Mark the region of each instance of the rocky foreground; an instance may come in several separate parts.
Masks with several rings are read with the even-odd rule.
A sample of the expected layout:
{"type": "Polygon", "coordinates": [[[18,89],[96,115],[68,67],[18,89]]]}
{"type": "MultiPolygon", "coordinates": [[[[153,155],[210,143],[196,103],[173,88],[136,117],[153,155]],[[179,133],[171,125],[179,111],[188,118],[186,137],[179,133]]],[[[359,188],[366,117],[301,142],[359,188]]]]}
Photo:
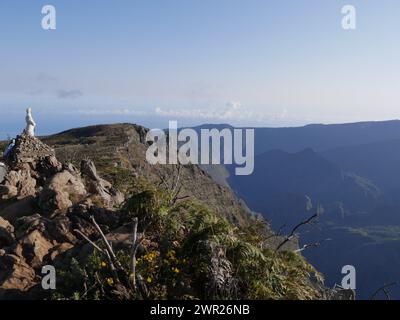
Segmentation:
{"type": "Polygon", "coordinates": [[[39,293],[35,291],[41,279],[41,269],[43,265],[58,265],[69,262],[71,256],[79,256],[85,253],[85,247],[77,237],[76,229],[89,236],[93,233],[93,228],[88,221],[89,216],[93,216],[100,222],[110,227],[117,222],[114,208],[123,202],[124,196],[113,188],[110,183],[98,176],[94,164],[89,160],[82,160],[79,170],[71,164],[62,164],[57,160],[54,150],[36,138],[25,135],[21,135],[17,138],[15,147],[9,156],[4,161],[7,166],[7,171],[0,185],[0,299],[37,297],[39,293]],[[102,208],[93,204],[102,202],[102,208]]]}

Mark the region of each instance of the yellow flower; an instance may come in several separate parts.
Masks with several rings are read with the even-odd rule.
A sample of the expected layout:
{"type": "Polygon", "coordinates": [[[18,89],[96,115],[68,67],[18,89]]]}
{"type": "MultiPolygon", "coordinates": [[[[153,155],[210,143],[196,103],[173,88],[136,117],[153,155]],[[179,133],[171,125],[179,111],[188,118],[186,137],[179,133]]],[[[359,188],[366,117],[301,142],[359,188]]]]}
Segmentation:
{"type": "Polygon", "coordinates": [[[114,283],[113,279],[111,278],[107,278],[107,281],[108,285],[112,286],[114,283]]]}
{"type": "Polygon", "coordinates": [[[107,263],[103,261],[101,263],[101,267],[104,268],[107,266],[107,263]]]}
{"type": "Polygon", "coordinates": [[[175,251],[173,250],[169,250],[167,253],[167,257],[171,259],[174,259],[175,257],[175,251]]]}
{"type": "Polygon", "coordinates": [[[175,267],[176,268],[172,268],[172,270],[174,273],[178,273],[181,271],[179,269],[175,267]]]}
{"type": "Polygon", "coordinates": [[[147,280],[148,283],[151,283],[152,282],[152,278],[150,277],[148,277],[147,280]]]}
{"type": "Polygon", "coordinates": [[[143,259],[148,262],[151,262],[157,258],[159,254],[157,251],[152,251],[143,256],[143,259]]]}

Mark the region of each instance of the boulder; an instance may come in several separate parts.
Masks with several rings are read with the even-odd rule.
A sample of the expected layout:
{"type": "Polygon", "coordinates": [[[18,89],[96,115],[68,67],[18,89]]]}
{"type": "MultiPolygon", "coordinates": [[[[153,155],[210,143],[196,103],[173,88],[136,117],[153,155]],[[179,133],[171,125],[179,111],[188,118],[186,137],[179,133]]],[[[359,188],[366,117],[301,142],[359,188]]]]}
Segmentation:
{"type": "Polygon", "coordinates": [[[109,242],[111,242],[112,246],[115,250],[128,250],[132,245],[132,229],[125,226],[123,226],[107,234],[106,237],[109,242]]]}
{"type": "Polygon", "coordinates": [[[124,200],[124,195],[120,192],[114,189],[110,183],[102,178],[98,175],[97,170],[93,161],[89,160],[81,160],[81,170],[82,174],[86,179],[88,186],[89,192],[99,195],[109,207],[121,204],[124,200]]]}
{"type": "Polygon", "coordinates": [[[49,250],[55,246],[55,243],[50,242],[44,235],[43,233],[38,230],[35,230],[30,233],[24,236],[19,242],[23,248],[23,254],[27,262],[29,262],[29,265],[34,268],[38,268],[42,266],[43,258],[48,254],[49,250]]]}
{"type": "Polygon", "coordinates": [[[0,256],[0,300],[14,297],[20,295],[28,290],[36,284],[35,279],[35,273],[34,269],[27,264],[24,259],[18,256],[11,254],[4,254],[0,256]]]}
{"type": "Polygon", "coordinates": [[[58,256],[59,256],[65,253],[65,252],[74,248],[74,247],[75,246],[70,243],[65,242],[65,243],[60,244],[51,249],[50,253],[49,254],[49,260],[52,262],[54,262],[58,256]]]}
{"type": "Polygon", "coordinates": [[[31,172],[28,168],[28,170],[17,170],[19,171],[12,170],[8,172],[3,180],[1,191],[0,195],[5,196],[4,198],[11,198],[16,197],[20,199],[28,196],[35,195],[36,191],[35,186],[36,188],[36,180],[31,176],[31,172]]]}
{"type": "Polygon", "coordinates": [[[14,227],[6,220],[0,217],[0,248],[2,248],[11,245],[15,239],[14,232],[14,227]]]}
{"type": "Polygon", "coordinates": [[[46,239],[50,242],[55,243],[60,243],[67,242],[76,243],[76,238],[72,232],[73,229],[71,221],[65,216],[59,216],[53,219],[49,219],[38,214],[35,215],[19,218],[15,224],[15,232],[16,238],[21,239],[26,235],[36,230],[40,231],[46,239]]]}
{"type": "Polygon", "coordinates": [[[0,211],[0,216],[5,219],[9,221],[13,225],[17,219],[25,216],[29,216],[34,214],[36,210],[36,205],[35,198],[31,196],[27,197],[9,205],[0,211]]]}
{"type": "Polygon", "coordinates": [[[43,213],[49,216],[60,213],[64,213],[75,203],[79,202],[86,196],[87,192],[83,183],[77,175],[73,175],[70,171],[65,170],[59,173],[58,173],[52,177],[41,193],[39,199],[39,205],[43,213]]]}

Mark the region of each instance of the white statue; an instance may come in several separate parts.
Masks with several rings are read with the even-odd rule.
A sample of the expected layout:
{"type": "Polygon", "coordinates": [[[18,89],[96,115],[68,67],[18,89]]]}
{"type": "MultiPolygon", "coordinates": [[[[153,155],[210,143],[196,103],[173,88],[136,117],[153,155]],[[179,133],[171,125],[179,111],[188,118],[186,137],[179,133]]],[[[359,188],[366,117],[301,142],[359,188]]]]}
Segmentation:
{"type": "Polygon", "coordinates": [[[26,126],[25,133],[30,136],[34,137],[35,135],[35,130],[36,124],[34,120],[33,119],[32,114],[32,110],[29,106],[26,111],[26,126]]]}

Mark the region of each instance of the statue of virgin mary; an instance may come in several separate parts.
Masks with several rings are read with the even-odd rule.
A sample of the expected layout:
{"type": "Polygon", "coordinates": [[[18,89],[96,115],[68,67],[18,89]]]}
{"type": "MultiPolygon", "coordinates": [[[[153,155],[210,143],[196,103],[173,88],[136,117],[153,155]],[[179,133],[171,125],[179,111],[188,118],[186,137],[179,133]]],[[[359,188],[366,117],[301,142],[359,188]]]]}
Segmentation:
{"type": "Polygon", "coordinates": [[[29,106],[26,111],[26,126],[25,133],[30,136],[33,137],[35,136],[35,130],[36,124],[32,116],[32,110],[29,106]]]}

